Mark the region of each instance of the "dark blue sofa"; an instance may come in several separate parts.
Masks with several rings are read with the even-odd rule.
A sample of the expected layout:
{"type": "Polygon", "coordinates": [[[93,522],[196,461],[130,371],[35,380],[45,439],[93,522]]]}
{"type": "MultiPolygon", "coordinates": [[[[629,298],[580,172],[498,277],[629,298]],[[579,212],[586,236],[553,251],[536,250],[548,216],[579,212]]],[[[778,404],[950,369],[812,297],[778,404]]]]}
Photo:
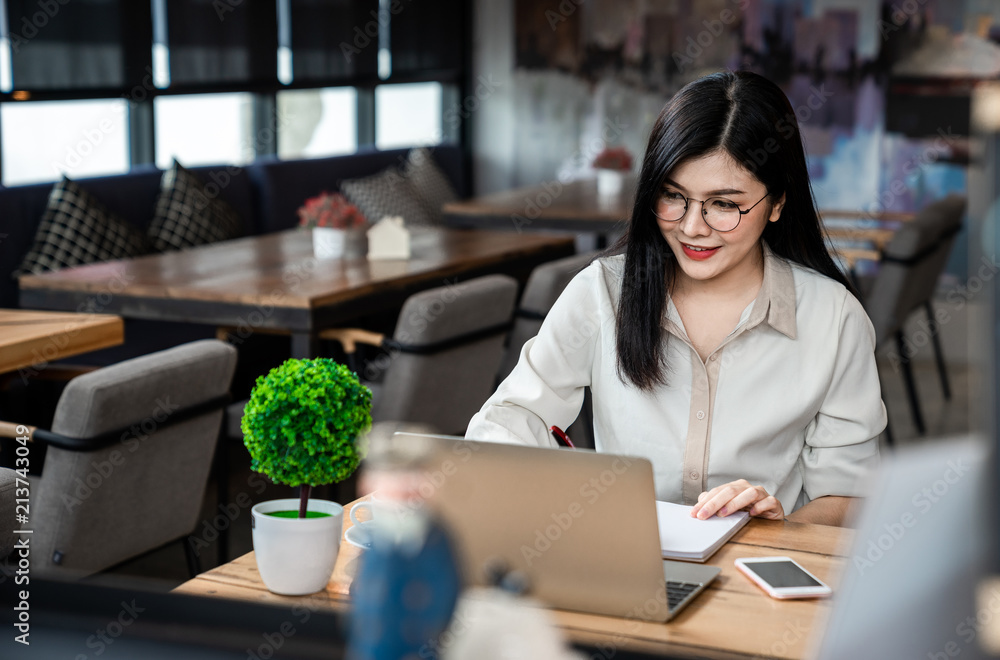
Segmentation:
{"type": "MultiPolygon", "coordinates": [[[[402,165],[409,149],[385,151],[362,151],[353,155],[289,161],[266,157],[242,168],[228,166],[191,168],[206,184],[219,186],[218,196],[231,204],[243,219],[245,233],[252,236],[293,228],[298,222],[296,211],[306,199],[325,191],[338,191],[342,180],[372,175],[391,165],[402,165]]],[[[0,188],[0,307],[18,307],[17,282],[11,276],[29,249],[44,211],[52,183],[0,188]]],[[[77,180],[79,184],[98,199],[113,213],[144,230],[151,220],[162,171],[150,166],[136,169],[126,174],[77,180]]],[[[129,320],[126,326],[126,346],[99,352],[73,361],[105,364],[198,338],[214,336],[214,328],[129,320]]],[[[432,150],[435,162],[449,178],[461,197],[467,194],[461,147],[442,144],[432,150]]]]}

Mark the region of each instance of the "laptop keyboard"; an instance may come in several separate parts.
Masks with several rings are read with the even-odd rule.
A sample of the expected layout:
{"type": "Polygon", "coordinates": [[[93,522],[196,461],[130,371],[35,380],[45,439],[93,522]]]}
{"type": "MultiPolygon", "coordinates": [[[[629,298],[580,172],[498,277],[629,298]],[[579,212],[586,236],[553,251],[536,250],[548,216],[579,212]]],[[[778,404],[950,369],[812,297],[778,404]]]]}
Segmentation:
{"type": "Polygon", "coordinates": [[[672,613],[686,599],[703,585],[699,583],[666,581],[667,591],[668,608],[672,613]]]}

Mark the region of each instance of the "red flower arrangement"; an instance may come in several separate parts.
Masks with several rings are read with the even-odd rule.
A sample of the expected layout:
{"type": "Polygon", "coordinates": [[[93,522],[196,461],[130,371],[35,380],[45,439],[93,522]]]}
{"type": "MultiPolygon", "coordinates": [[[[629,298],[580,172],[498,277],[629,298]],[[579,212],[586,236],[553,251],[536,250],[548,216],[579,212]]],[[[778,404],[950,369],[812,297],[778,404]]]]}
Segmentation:
{"type": "Polygon", "coordinates": [[[605,147],[595,158],[592,164],[593,167],[599,169],[607,169],[623,171],[629,171],[632,167],[632,157],[628,150],[623,147],[605,147]]]}
{"type": "Polygon", "coordinates": [[[344,229],[361,228],[367,224],[367,220],[357,207],[349,202],[342,194],[324,192],[317,196],[307,199],[304,205],[298,209],[299,223],[301,227],[326,227],[344,229]]]}

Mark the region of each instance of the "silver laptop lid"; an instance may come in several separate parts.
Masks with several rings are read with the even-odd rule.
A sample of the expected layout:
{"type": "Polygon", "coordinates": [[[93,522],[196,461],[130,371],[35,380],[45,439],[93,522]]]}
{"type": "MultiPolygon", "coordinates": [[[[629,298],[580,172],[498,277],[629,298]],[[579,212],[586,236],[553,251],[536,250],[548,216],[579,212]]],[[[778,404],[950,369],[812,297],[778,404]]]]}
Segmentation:
{"type": "Polygon", "coordinates": [[[652,466],[647,460],[583,451],[574,451],[470,441],[461,438],[395,433],[392,443],[429,443],[435,458],[426,465],[422,494],[450,528],[462,553],[466,578],[473,584],[486,584],[486,568],[501,562],[506,568],[523,572],[529,579],[531,596],[556,608],[653,621],[666,621],[668,613],[656,515],[652,466]]]}
{"type": "Polygon", "coordinates": [[[975,587],[984,574],[990,524],[986,476],[993,463],[987,461],[986,442],[972,438],[941,439],[915,448],[900,449],[884,458],[860,518],[854,543],[838,587],[834,591],[833,607],[818,656],[824,660],[864,658],[985,658],[977,645],[975,587]]]}

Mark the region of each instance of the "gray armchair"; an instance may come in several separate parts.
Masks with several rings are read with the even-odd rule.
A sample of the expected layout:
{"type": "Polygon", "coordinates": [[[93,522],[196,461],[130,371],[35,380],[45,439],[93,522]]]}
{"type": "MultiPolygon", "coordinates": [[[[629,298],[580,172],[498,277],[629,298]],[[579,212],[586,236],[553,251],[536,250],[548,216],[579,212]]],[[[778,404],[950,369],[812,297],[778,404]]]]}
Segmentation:
{"type": "Polygon", "coordinates": [[[0,519],[2,526],[0,530],[0,562],[10,553],[15,542],[13,529],[15,517],[15,473],[12,469],[0,467],[0,519]]]}
{"type": "MultiPolygon", "coordinates": [[[[546,315],[572,278],[598,257],[598,252],[590,252],[548,262],[538,266],[531,273],[515,313],[515,321],[497,378],[498,382],[506,378],[516,365],[525,342],[536,336],[546,315]]],[[[591,392],[587,387],[579,418],[566,430],[577,448],[594,448],[591,392]]]]}
{"type": "Polygon", "coordinates": [[[473,416],[493,391],[494,379],[502,357],[504,341],[510,328],[518,286],[516,280],[504,275],[489,275],[458,284],[431,289],[410,296],[404,303],[392,338],[356,329],[334,329],[321,332],[321,338],[340,342],[350,357],[359,342],[386,348],[387,355],[364,365],[352,365],[363,379],[371,381],[383,375],[380,383],[366,383],[373,388],[373,421],[378,422],[401,422],[425,425],[445,433],[462,434],[473,416]]]}
{"type": "MultiPolygon", "coordinates": [[[[218,340],[201,340],[102,368],[71,380],[59,400],[51,431],[28,427],[32,446],[42,442],[48,445],[41,476],[31,479],[30,522],[24,527],[32,529],[32,572],[40,575],[57,574],[80,577],[100,571],[189,535],[197,525],[236,361],[236,349],[218,340]]],[[[0,434],[12,436],[13,425],[0,425],[0,434]]],[[[188,553],[189,569],[197,571],[196,559],[188,553]]]]}
{"type": "Polygon", "coordinates": [[[918,308],[925,310],[944,396],[950,400],[950,390],[945,363],[931,301],[938,281],[947,263],[957,234],[961,228],[966,202],[964,197],[950,195],[927,206],[911,221],[904,224],[885,247],[877,275],[870,281],[860,283],[865,295],[864,304],[875,329],[877,351],[894,340],[896,352],[891,355],[894,365],[901,368],[915,426],[922,435],[926,431],[912,372],[910,352],[902,329],[906,321],[918,308]]]}
{"type": "Polygon", "coordinates": [[[539,265],[531,272],[515,313],[515,320],[501,366],[497,374],[499,382],[507,377],[517,363],[522,347],[527,340],[536,336],[547,313],[573,277],[593,261],[597,256],[597,252],[589,252],[552,261],[539,265]]]}

